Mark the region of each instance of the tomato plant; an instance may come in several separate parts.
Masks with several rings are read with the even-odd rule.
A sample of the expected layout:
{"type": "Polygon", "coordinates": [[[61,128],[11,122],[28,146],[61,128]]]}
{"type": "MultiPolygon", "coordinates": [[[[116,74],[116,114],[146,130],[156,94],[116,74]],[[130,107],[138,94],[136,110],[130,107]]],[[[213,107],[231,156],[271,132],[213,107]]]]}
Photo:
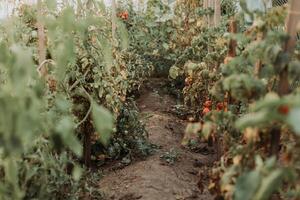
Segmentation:
{"type": "MultiPolygon", "coordinates": [[[[147,155],[151,150],[150,144],[146,140],[144,127],[139,120],[134,120],[137,116],[131,103],[131,95],[137,91],[142,83],[153,71],[152,65],[144,61],[143,57],[128,45],[127,29],[121,21],[118,22],[117,37],[117,46],[112,45],[112,41],[109,12],[100,4],[81,3],[76,5],[87,8],[82,10],[76,10],[73,4],[67,4],[61,9],[50,2],[42,2],[42,10],[38,10],[34,5],[21,5],[17,13],[4,21],[1,25],[0,39],[1,45],[1,108],[2,112],[0,129],[1,147],[1,198],[8,199],[38,198],[51,199],[53,194],[58,198],[70,198],[82,196],[76,192],[86,192],[79,181],[81,172],[79,165],[81,161],[85,163],[87,167],[91,166],[92,153],[99,153],[93,151],[92,138],[98,138],[102,152],[107,152],[108,159],[118,159],[128,155],[112,153],[117,151],[131,153],[129,149],[134,149],[136,154],[147,155]],[[46,60],[39,64],[40,54],[39,44],[40,38],[38,26],[42,24],[45,30],[45,44],[46,60]],[[44,77],[39,77],[37,72],[42,68],[46,68],[46,73],[44,77]],[[124,132],[135,130],[130,137],[125,137],[124,132]],[[45,157],[49,158],[49,162],[42,162],[45,157]],[[38,11],[42,12],[43,16],[38,16],[38,11]],[[40,185],[47,179],[49,183],[40,185]],[[97,15],[100,10],[104,15],[97,15]],[[65,184],[71,187],[60,187],[65,184]],[[37,177],[40,172],[41,178],[37,177]]],[[[128,20],[128,13],[123,13],[123,19],[128,20]]]]}
{"type": "Polygon", "coordinates": [[[95,0],[72,2],[63,0],[60,5],[55,1],[40,1],[35,5],[20,5],[9,18],[1,20],[0,28],[0,199],[68,199],[85,198],[86,192],[90,198],[96,198],[91,189],[94,179],[88,182],[88,173],[81,168],[101,165],[107,161],[124,159],[126,163],[153,153],[144,125],[139,119],[139,114],[134,101],[144,81],[151,76],[167,77],[181,99],[189,123],[182,144],[188,146],[190,136],[194,142],[205,142],[216,151],[214,166],[207,171],[199,172],[209,174],[211,179],[207,189],[220,199],[263,199],[282,198],[299,199],[300,152],[300,92],[299,88],[300,66],[299,42],[296,38],[300,4],[295,0],[290,1],[291,7],[280,6],[252,11],[248,8],[245,0],[239,2],[228,0],[217,1],[197,0],[186,1],[178,0],[172,4],[157,0],[148,0],[140,9],[131,1],[122,1],[110,8],[95,0]]]}

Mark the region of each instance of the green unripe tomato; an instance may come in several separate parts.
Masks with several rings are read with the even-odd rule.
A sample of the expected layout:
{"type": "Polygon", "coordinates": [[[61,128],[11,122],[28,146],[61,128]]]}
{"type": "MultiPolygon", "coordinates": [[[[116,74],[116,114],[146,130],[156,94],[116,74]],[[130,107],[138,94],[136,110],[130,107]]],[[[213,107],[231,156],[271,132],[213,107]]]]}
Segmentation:
{"type": "Polygon", "coordinates": [[[31,37],[33,38],[37,38],[38,37],[37,30],[36,32],[35,30],[31,32],[31,37]]]}

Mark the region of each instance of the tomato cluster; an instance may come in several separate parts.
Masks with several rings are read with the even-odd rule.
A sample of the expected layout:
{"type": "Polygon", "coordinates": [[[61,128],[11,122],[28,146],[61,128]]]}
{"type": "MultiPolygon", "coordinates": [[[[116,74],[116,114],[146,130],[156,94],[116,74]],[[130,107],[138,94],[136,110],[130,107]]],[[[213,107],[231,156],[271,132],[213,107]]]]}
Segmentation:
{"type": "Polygon", "coordinates": [[[127,20],[129,17],[129,15],[127,11],[122,11],[124,12],[120,12],[118,15],[118,17],[124,20],[127,20]]]}
{"type": "MultiPolygon", "coordinates": [[[[202,114],[205,116],[206,115],[210,112],[211,112],[213,103],[212,102],[211,100],[207,100],[207,102],[206,100],[203,106],[202,114]]],[[[221,111],[225,111],[226,113],[227,109],[227,103],[222,102],[218,102],[220,103],[217,103],[216,107],[216,111],[220,112],[221,111]]]]}
{"type": "Polygon", "coordinates": [[[211,111],[212,107],[212,101],[208,100],[206,102],[205,100],[204,107],[202,113],[204,115],[206,115],[211,111]]]}

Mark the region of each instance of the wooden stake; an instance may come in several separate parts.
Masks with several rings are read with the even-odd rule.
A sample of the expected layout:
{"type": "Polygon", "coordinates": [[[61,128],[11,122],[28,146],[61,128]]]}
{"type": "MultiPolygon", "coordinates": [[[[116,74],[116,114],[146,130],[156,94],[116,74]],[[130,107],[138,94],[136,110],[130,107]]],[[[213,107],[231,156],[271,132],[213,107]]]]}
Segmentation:
{"type": "MultiPolygon", "coordinates": [[[[228,48],[229,48],[227,56],[224,61],[224,63],[229,63],[236,55],[237,41],[233,39],[232,38],[229,42],[229,44],[228,48]]],[[[229,26],[228,31],[231,33],[237,33],[237,22],[233,19],[232,18],[229,22],[229,26]]],[[[226,109],[228,109],[228,106],[232,103],[232,99],[230,94],[228,93],[230,92],[226,92],[224,100],[224,105],[226,105],[226,109]]]]}
{"type": "MultiPolygon", "coordinates": [[[[236,40],[231,39],[229,43],[229,46],[228,57],[234,57],[236,56],[236,52],[237,42],[236,40]]],[[[229,32],[232,33],[237,33],[237,22],[233,19],[232,18],[229,22],[229,32]]]]}
{"type": "MultiPolygon", "coordinates": [[[[288,34],[290,37],[288,41],[286,43],[284,47],[285,52],[289,53],[293,51],[296,45],[297,39],[297,25],[299,24],[300,20],[300,1],[298,0],[291,0],[290,3],[288,16],[286,22],[286,30],[288,34]]],[[[290,93],[290,87],[288,73],[288,66],[285,66],[285,67],[279,76],[278,93],[280,96],[284,96],[290,93]]],[[[272,155],[278,156],[280,149],[280,145],[281,129],[280,127],[276,127],[271,130],[270,153],[272,155]]]]}
{"type": "Polygon", "coordinates": [[[112,14],[111,18],[112,22],[112,36],[113,42],[115,45],[116,35],[116,26],[117,22],[115,21],[117,21],[116,14],[116,1],[114,0],[112,0],[112,8],[111,6],[112,10],[112,14]]]}
{"type": "MultiPolygon", "coordinates": [[[[258,60],[255,65],[254,70],[254,75],[257,77],[259,77],[260,72],[262,68],[262,61],[260,60],[258,60]]],[[[262,33],[258,33],[257,38],[257,42],[259,42],[263,40],[264,36],[264,34],[262,33]]]]}
{"type": "MultiPolygon", "coordinates": [[[[214,25],[214,15],[209,15],[208,19],[210,19],[208,21],[209,27],[213,27],[214,25]]],[[[214,10],[214,0],[209,0],[208,6],[209,8],[214,10]]]]}
{"type": "Polygon", "coordinates": [[[215,27],[219,26],[221,19],[221,1],[219,0],[215,0],[214,17],[214,25],[215,27]]]}
{"type": "MultiPolygon", "coordinates": [[[[203,3],[203,9],[206,9],[204,10],[208,9],[208,0],[204,0],[203,3]]],[[[208,25],[208,17],[206,14],[204,17],[205,25],[208,25]]]]}
{"type": "Polygon", "coordinates": [[[38,12],[37,10],[38,18],[37,22],[38,36],[38,50],[39,66],[38,70],[41,77],[46,77],[48,73],[48,71],[46,65],[45,66],[44,62],[46,59],[46,41],[45,30],[44,25],[41,19],[42,15],[43,17],[42,4],[42,0],[38,0],[37,4],[38,12]]]}
{"type": "Polygon", "coordinates": [[[288,15],[286,23],[286,30],[290,37],[285,47],[285,51],[288,52],[292,51],[295,47],[296,46],[297,38],[298,27],[300,20],[300,1],[298,0],[291,0],[290,2],[290,6],[288,15]]]}
{"type": "MultiPolygon", "coordinates": [[[[289,39],[285,45],[284,50],[288,53],[294,50],[297,40],[297,27],[300,21],[300,1],[298,0],[291,0],[290,3],[288,16],[286,22],[286,30],[287,32],[290,37],[289,39]]],[[[287,66],[286,66],[280,75],[278,93],[282,96],[288,94],[290,91],[290,85],[288,79],[288,71],[287,66]]]]}

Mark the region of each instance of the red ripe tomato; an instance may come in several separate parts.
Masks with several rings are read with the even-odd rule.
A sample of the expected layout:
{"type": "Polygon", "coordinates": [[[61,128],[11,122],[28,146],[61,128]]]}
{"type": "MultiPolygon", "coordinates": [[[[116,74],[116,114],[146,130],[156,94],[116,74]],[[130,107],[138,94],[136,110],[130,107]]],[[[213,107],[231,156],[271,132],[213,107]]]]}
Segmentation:
{"type": "Polygon", "coordinates": [[[212,104],[212,101],[208,100],[204,103],[204,105],[205,107],[210,108],[211,108],[212,104]]]}
{"type": "Polygon", "coordinates": [[[124,20],[127,20],[129,16],[128,12],[126,11],[122,11],[124,12],[120,12],[118,15],[118,17],[124,20]]]}
{"type": "Polygon", "coordinates": [[[124,14],[124,19],[127,20],[129,16],[129,15],[127,11],[125,11],[124,14]]]}
{"type": "Polygon", "coordinates": [[[217,106],[217,111],[221,111],[224,110],[224,104],[222,103],[218,103],[217,106]]]}
{"type": "Polygon", "coordinates": [[[203,115],[207,115],[211,110],[209,108],[205,107],[202,112],[203,115]]]}
{"type": "Polygon", "coordinates": [[[281,105],[280,107],[279,105],[278,112],[283,115],[287,115],[289,113],[290,109],[288,105],[281,105]]]}

